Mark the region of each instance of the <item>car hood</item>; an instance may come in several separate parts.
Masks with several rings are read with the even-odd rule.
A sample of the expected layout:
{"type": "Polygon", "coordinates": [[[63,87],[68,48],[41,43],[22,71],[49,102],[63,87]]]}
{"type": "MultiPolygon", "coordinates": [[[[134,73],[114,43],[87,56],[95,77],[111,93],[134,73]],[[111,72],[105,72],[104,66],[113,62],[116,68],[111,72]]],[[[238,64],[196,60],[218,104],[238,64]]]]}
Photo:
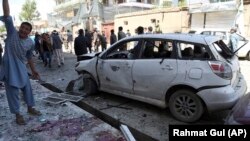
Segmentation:
{"type": "Polygon", "coordinates": [[[97,56],[102,52],[93,52],[95,53],[91,53],[80,55],[78,57],[80,62],[82,60],[87,60],[95,57],[96,56],[97,56]]]}
{"type": "Polygon", "coordinates": [[[249,93],[245,95],[236,103],[236,104],[232,110],[231,115],[235,121],[241,124],[248,124],[249,126],[250,122],[250,93],[249,93]]]}

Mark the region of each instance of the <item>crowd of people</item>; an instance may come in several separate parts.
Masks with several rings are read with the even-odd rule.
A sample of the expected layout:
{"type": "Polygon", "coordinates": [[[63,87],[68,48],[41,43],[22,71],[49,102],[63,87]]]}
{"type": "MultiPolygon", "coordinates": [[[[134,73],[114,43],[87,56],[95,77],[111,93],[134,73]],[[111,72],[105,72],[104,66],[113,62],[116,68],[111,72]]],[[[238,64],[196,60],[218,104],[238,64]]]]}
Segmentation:
{"type": "Polygon", "coordinates": [[[49,66],[47,67],[51,68],[52,66],[52,57],[54,57],[57,62],[57,66],[60,67],[62,66],[60,65],[64,65],[64,59],[62,47],[63,47],[63,40],[59,34],[55,29],[51,34],[47,33],[41,33],[43,34],[36,33],[35,36],[34,40],[35,44],[35,51],[38,55],[39,53],[39,59],[43,60],[44,66],[45,67],[49,66]]]}
{"type": "MultiPolygon", "coordinates": [[[[35,43],[35,52],[40,55],[39,56],[39,60],[40,58],[44,63],[44,67],[48,67],[51,68],[52,66],[52,60],[56,60],[58,68],[65,64],[64,63],[63,48],[70,53],[74,53],[77,57],[77,61],[81,60],[80,59],[80,56],[87,53],[98,52],[106,50],[108,42],[109,42],[111,46],[113,44],[119,40],[126,37],[131,36],[131,34],[129,30],[125,33],[122,26],[121,25],[118,29],[118,31],[116,35],[114,29],[111,30],[110,33],[109,41],[106,40],[108,39],[106,36],[104,31],[101,32],[95,28],[92,31],[80,29],[78,31],[78,36],[73,39],[73,36],[70,30],[67,30],[65,34],[64,32],[64,28],[59,32],[55,30],[50,33],[47,32],[45,33],[40,34],[36,31],[34,39],[35,43]]],[[[146,28],[148,32],[145,34],[152,33],[153,33],[153,29],[150,25],[148,28],[146,28]]],[[[140,27],[138,32],[138,28],[134,31],[138,34],[141,34],[141,30],[145,30],[146,29],[142,27],[142,29],[140,27]]]]}

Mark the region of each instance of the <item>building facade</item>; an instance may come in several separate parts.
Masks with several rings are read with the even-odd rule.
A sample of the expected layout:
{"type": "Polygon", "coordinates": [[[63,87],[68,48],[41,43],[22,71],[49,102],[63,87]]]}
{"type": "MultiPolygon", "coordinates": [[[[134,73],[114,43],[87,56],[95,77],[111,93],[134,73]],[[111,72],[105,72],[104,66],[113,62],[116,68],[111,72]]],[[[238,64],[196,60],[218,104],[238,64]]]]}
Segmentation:
{"type": "Polygon", "coordinates": [[[243,13],[244,9],[243,4],[243,0],[199,0],[201,1],[195,0],[189,0],[188,7],[189,7],[189,11],[191,18],[191,27],[192,29],[203,28],[225,28],[229,30],[229,29],[237,24],[239,25],[239,26],[243,31],[244,25],[244,15],[243,13]]]}
{"type": "Polygon", "coordinates": [[[103,29],[102,25],[106,23],[109,25],[114,21],[114,16],[117,14],[146,10],[151,9],[155,6],[153,4],[161,2],[158,0],[101,0],[103,1],[97,0],[55,0],[56,4],[55,8],[54,9],[54,13],[49,14],[48,17],[50,25],[54,27],[59,28],[65,27],[65,29],[74,30],[81,28],[87,29],[91,31],[95,28],[99,30],[103,29]]]}
{"type": "Polygon", "coordinates": [[[205,28],[224,28],[229,29],[237,24],[241,30],[245,35],[249,35],[249,14],[249,0],[176,0],[105,0],[101,1],[95,0],[55,0],[56,2],[55,12],[49,16],[50,24],[58,28],[65,27],[75,32],[80,28],[87,29],[91,31],[95,28],[99,30],[105,31],[106,36],[109,37],[110,29],[114,29],[116,34],[117,32],[118,26],[124,26],[124,31],[129,30],[133,35],[135,27],[141,26],[146,27],[151,26],[154,28],[158,20],[163,33],[172,32],[186,32],[190,29],[205,28]],[[137,22],[142,21],[144,22],[137,22]]]}

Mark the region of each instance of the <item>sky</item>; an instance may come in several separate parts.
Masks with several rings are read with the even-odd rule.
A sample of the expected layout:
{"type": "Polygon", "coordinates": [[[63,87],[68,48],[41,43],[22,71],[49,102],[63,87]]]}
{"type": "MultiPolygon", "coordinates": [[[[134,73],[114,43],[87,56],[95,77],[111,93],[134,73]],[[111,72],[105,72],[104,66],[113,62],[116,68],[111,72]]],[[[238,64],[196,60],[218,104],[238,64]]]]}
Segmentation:
{"type": "MultiPolygon", "coordinates": [[[[37,4],[37,9],[41,15],[42,20],[43,19],[47,19],[47,13],[48,13],[52,12],[55,5],[55,1],[53,0],[35,0],[37,4]]],[[[9,0],[10,12],[11,16],[13,16],[14,15],[17,19],[19,16],[19,14],[21,10],[22,6],[25,2],[27,0],[9,0]]],[[[0,7],[1,5],[0,11],[0,15],[2,15],[2,0],[1,1],[0,7]]]]}

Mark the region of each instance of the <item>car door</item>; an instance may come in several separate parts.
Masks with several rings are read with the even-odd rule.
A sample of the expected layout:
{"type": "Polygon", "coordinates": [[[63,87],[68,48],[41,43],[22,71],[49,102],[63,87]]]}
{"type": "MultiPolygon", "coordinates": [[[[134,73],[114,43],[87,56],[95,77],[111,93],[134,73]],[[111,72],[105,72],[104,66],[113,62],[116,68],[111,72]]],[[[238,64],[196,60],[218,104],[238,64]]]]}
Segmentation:
{"type": "Polygon", "coordinates": [[[100,83],[100,89],[104,91],[116,94],[132,94],[133,92],[132,70],[134,62],[134,58],[130,56],[132,56],[130,52],[131,46],[132,46],[137,42],[133,40],[134,41],[125,41],[121,43],[116,44],[110,48],[104,56],[99,59],[97,67],[97,71],[100,83]]]}
{"type": "Polygon", "coordinates": [[[170,83],[173,81],[177,74],[177,62],[174,56],[175,49],[173,48],[172,43],[171,41],[154,40],[150,39],[151,40],[145,40],[144,53],[143,52],[140,58],[135,60],[132,72],[133,76],[134,88],[134,93],[139,96],[155,99],[162,100],[165,98],[166,91],[168,88],[170,83]],[[152,48],[151,53],[147,53],[147,42],[151,42],[152,46],[151,45],[152,48]]]}

